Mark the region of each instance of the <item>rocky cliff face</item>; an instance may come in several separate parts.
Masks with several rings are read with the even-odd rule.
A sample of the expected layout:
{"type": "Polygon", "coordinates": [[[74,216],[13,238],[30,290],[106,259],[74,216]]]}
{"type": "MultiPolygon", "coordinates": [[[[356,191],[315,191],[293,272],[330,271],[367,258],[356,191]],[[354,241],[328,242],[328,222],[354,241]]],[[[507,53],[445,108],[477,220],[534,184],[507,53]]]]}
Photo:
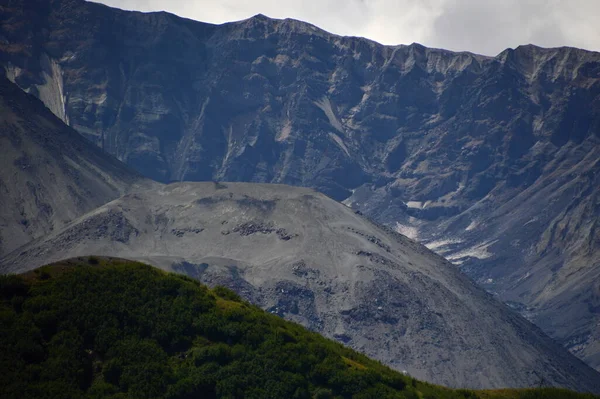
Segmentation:
{"type": "Polygon", "coordinates": [[[142,187],[148,185],[143,179],[116,159],[102,151],[73,130],[66,126],[37,99],[25,93],[15,85],[2,76],[0,80],[0,204],[0,255],[4,255],[20,246],[62,227],[73,219],[125,193],[130,189],[142,187]]]}
{"type": "Polygon", "coordinates": [[[312,187],[360,209],[387,224],[422,241],[456,263],[481,284],[510,303],[592,365],[600,366],[598,342],[600,311],[600,281],[598,180],[600,151],[600,54],[570,48],[544,49],[526,45],[491,58],[428,48],[418,45],[389,47],[359,38],[339,37],[294,20],[273,20],[259,16],[244,21],[216,26],[178,18],[170,14],[126,12],[76,0],[15,0],[0,9],[0,59],[8,77],[24,89],[40,97],[54,113],[92,141],[147,176],[164,182],[176,180],[217,180],[282,183],[312,187]]]}
{"type": "Polygon", "coordinates": [[[207,183],[179,183],[126,195],[95,210],[0,261],[2,272],[22,272],[47,262],[85,254],[108,255],[140,260],[191,276],[210,284],[225,284],[268,311],[297,322],[357,349],[399,370],[406,370],[413,376],[449,386],[489,388],[535,386],[541,382],[586,391],[600,392],[600,375],[513,311],[476,286],[451,263],[404,236],[377,226],[347,207],[313,190],[282,185],[213,182],[207,183]]]}

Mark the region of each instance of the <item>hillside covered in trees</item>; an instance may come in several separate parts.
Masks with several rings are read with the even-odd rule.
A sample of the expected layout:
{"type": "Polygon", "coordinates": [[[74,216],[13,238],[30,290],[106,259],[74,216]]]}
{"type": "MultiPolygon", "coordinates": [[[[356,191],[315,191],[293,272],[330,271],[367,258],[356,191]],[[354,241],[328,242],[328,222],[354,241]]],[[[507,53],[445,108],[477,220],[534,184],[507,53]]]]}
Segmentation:
{"type": "Polygon", "coordinates": [[[70,260],[43,267],[22,275],[0,276],[0,387],[0,398],[198,398],[537,398],[594,398],[589,394],[580,394],[554,389],[486,391],[452,390],[417,381],[293,323],[287,322],[243,301],[233,292],[221,287],[210,289],[187,277],[167,273],[140,263],[116,259],[89,257],[70,260]]]}

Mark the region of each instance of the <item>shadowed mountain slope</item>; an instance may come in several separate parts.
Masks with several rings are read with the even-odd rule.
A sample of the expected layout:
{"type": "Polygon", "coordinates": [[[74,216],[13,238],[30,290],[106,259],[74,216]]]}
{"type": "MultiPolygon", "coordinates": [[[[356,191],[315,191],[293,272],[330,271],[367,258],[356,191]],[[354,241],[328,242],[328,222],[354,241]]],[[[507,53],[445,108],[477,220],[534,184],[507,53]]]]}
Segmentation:
{"type": "Polygon", "coordinates": [[[5,254],[26,243],[63,226],[71,220],[122,195],[131,187],[141,187],[145,185],[144,179],[111,156],[105,153],[59,120],[35,97],[25,93],[3,76],[0,80],[0,204],[0,254],[5,254]]]}

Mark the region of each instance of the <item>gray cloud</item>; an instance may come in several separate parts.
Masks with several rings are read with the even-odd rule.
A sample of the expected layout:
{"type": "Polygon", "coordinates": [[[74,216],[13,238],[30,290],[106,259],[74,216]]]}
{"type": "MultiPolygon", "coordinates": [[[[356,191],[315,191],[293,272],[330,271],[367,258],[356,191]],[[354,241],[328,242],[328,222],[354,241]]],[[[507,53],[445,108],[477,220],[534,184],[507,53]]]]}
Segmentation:
{"type": "Polygon", "coordinates": [[[293,18],[309,22],[331,32],[344,35],[363,36],[385,44],[406,44],[418,42],[431,47],[439,47],[454,50],[465,50],[493,56],[506,48],[531,43],[546,47],[571,46],[600,51],[600,31],[597,20],[600,15],[600,1],[596,0],[313,0],[295,1],[273,0],[256,0],[251,2],[240,0],[99,0],[103,3],[126,9],[145,11],[165,10],[181,16],[206,22],[219,23],[247,18],[260,12],[274,18],[293,18]]]}

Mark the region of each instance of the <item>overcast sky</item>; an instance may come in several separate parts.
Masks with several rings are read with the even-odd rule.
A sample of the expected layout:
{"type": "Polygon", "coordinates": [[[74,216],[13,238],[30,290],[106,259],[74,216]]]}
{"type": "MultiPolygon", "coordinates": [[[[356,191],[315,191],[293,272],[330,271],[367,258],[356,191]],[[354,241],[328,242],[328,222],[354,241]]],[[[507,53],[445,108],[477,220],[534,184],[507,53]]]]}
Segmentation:
{"type": "Polygon", "coordinates": [[[544,47],[571,46],[600,51],[600,0],[293,0],[98,0],[103,3],[120,8],[143,11],[165,10],[181,16],[205,22],[220,23],[244,19],[259,13],[275,18],[293,18],[309,22],[323,29],[337,34],[367,37],[384,44],[409,44],[415,42],[431,47],[437,47],[455,50],[465,50],[487,55],[496,55],[505,48],[531,43],[544,47]]]}

